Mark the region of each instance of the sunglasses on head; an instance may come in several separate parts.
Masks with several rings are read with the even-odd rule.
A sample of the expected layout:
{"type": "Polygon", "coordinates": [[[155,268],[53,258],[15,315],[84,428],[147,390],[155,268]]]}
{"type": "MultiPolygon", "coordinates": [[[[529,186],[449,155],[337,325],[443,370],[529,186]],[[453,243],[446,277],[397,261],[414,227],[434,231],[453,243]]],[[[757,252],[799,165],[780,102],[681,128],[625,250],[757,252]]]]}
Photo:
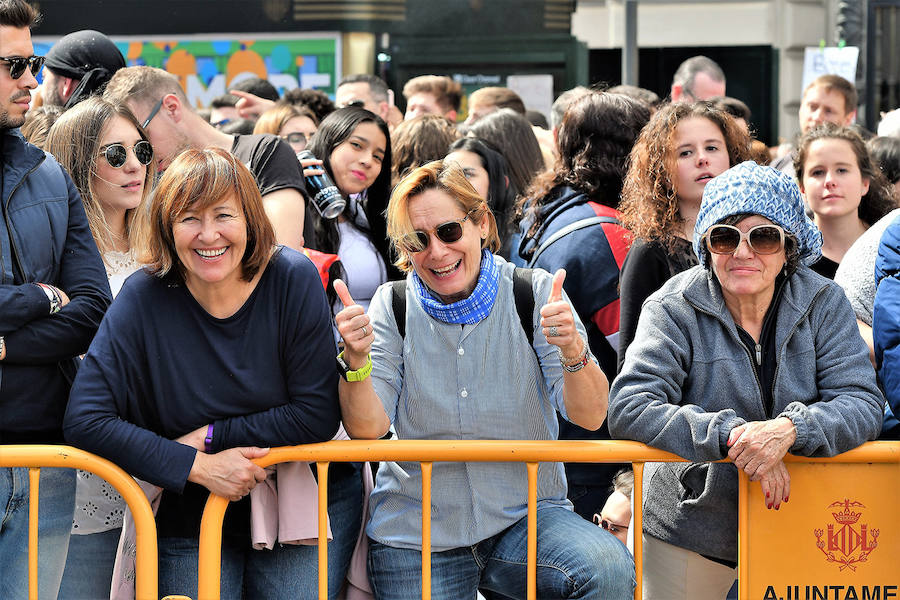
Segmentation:
{"type": "Polygon", "coordinates": [[[17,80],[24,74],[26,67],[30,67],[32,75],[37,76],[41,69],[45,60],[45,56],[33,56],[29,57],[0,57],[0,60],[8,63],[10,76],[12,80],[17,80]]]}
{"type": "MultiPolygon", "coordinates": [[[[127,161],[127,149],[125,145],[120,143],[112,143],[100,151],[105,157],[109,165],[114,168],[120,168],[124,166],[127,161]]],[[[141,164],[146,166],[152,161],[153,155],[153,149],[151,143],[145,140],[140,140],[134,145],[132,149],[136,158],[141,164]]]]}
{"type": "Polygon", "coordinates": [[[305,134],[298,132],[294,132],[287,134],[280,137],[292,145],[301,145],[301,144],[305,147],[307,143],[307,138],[305,134]]]}
{"type": "MultiPolygon", "coordinates": [[[[433,232],[440,241],[446,244],[457,242],[463,236],[463,224],[473,212],[479,209],[474,209],[461,219],[444,223],[434,228],[433,232]]],[[[417,230],[405,235],[401,243],[402,247],[409,252],[416,253],[424,250],[428,247],[430,240],[430,236],[428,232],[417,230]]]]}
{"type": "Polygon", "coordinates": [[[706,236],[707,246],[710,252],[717,254],[733,254],[740,245],[742,241],[746,240],[751,250],[757,254],[767,255],[777,253],[784,247],[785,235],[784,229],[777,225],[765,224],[752,227],[746,233],[742,232],[735,226],[721,224],[710,227],[706,236]]]}

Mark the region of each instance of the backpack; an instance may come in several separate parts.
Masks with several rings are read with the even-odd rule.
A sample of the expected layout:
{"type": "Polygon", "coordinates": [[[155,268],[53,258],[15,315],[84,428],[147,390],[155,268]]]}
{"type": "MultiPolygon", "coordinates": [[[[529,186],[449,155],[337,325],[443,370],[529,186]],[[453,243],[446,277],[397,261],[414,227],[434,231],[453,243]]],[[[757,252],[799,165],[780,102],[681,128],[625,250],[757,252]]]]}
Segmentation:
{"type": "MultiPolygon", "coordinates": [[[[530,345],[533,345],[534,329],[533,324],[534,298],[532,283],[534,270],[516,267],[513,276],[513,291],[517,313],[522,327],[530,345]]],[[[405,338],[406,322],[406,279],[392,282],[392,309],[401,338],[405,338]]]]}
{"type": "Polygon", "coordinates": [[[536,264],[539,257],[549,246],[570,233],[590,226],[606,224],[612,224],[621,226],[620,221],[612,217],[604,216],[595,216],[576,221],[560,229],[553,234],[536,249],[527,263],[531,268],[536,264]]]}

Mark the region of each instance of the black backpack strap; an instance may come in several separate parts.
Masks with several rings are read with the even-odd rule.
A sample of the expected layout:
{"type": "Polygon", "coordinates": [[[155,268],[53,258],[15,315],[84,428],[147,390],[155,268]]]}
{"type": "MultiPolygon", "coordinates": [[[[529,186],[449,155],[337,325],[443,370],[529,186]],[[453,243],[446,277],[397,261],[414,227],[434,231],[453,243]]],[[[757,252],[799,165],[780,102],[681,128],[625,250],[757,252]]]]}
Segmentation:
{"type": "Polygon", "coordinates": [[[595,216],[576,221],[562,228],[555,232],[547,239],[539,245],[532,255],[528,262],[529,266],[534,266],[542,253],[551,245],[568,234],[583,228],[596,225],[609,224],[622,225],[616,218],[605,216],[595,216]]]}
{"type": "Polygon", "coordinates": [[[392,292],[392,309],[401,339],[405,338],[406,314],[406,279],[391,282],[392,292]]]}
{"type": "Polygon", "coordinates": [[[533,280],[534,269],[522,268],[518,267],[514,269],[513,280],[513,290],[515,303],[520,322],[530,345],[533,345],[534,331],[533,315],[535,304],[532,280],[533,280]]]}

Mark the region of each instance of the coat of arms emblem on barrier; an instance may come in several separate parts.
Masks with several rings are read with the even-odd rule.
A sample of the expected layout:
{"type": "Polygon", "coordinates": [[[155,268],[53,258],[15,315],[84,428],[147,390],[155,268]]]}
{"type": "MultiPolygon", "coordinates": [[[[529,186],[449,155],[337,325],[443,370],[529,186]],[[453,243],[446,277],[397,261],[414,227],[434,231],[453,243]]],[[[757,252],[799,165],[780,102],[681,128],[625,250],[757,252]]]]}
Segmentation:
{"type": "Polygon", "coordinates": [[[878,529],[871,529],[867,523],[858,524],[863,513],[857,509],[866,508],[861,502],[845,499],[841,501],[835,501],[827,507],[830,511],[836,507],[840,510],[831,513],[835,523],[829,523],[825,530],[818,528],[813,531],[817,539],[816,545],[825,556],[827,562],[838,563],[840,572],[848,568],[855,571],[859,563],[866,562],[872,551],[878,546],[877,539],[880,533],[878,529]]]}

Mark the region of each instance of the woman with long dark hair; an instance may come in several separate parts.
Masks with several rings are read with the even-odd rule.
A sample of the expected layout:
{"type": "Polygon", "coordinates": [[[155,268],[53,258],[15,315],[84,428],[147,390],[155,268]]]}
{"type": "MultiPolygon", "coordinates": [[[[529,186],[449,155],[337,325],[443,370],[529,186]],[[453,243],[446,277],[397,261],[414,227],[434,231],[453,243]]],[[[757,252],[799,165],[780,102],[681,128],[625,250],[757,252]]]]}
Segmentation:
{"type": "Polygon", "coordinates": [[[457,140],[450,145],[445,161],[459,163],[466,177],[482,198],[486,200],[496,218],[501,244],[500,255],[509,260],[511,252],[512,219],[518,190],[510,178],[508,165],[502,154],[486,141],[472,137],[465,137],[457,140]]]}
{"type": "Polygon", "coordinates": [[[318,166],[330,176],[347,202],[345,209],[336,219],[325,219],[313,210],[318,251],[339,255],[344,270],[343,277],[354,297],[366,306],[380,284],[400,276],[391,261],[384,214],[389,199],[391,175],[391,153],[390,134],[386,123],[374,113],[358,107],[347,107],[333,112],[322,121],[308,148],[318,160],[301,160],[307,175],[316,174],[318,166]]]}

